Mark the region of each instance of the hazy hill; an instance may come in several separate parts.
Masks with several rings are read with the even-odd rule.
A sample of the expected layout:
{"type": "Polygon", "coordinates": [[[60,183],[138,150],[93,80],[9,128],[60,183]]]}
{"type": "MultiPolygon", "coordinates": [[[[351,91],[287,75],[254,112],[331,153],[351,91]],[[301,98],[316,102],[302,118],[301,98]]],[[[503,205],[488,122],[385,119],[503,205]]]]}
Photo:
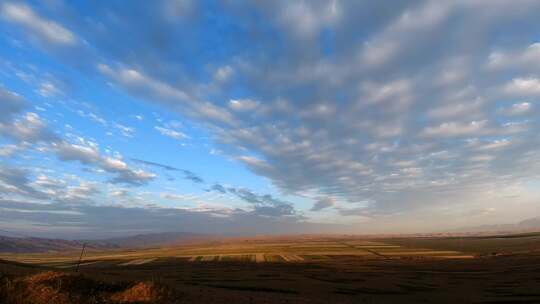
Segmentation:
{"type": "Polygon", "coordinates": [[[465,227],[455,230],[461,232],[519,232],[540,231],[540,217],[536,217],[534,218],[526,219],[517,223],[513,224],[502,224],[488,225],[465,227]]]}
{"type": "Polygon", "coordinates": [[[7,253],[33,253],[63,251],[79,251],[85,242],[88,249],[102,249],[137,248],[146,247],[165,246],[212,239],[212,236],[192,233],[174,232],[165,233],[145,234],[124,237],[99,240],[69,240],[25,237],[27,238],[0,236],[0,252],[7,253]]]}
{"type": "Polygon", "coordinates": [[[214,237],[210,235],[201,234],[185,232],[167,232],[163,233],[142,234],[131,236],[107,239],[99,241],[86,241],[91,244],[101,244],[112,245],[123,248],[136,248],[145,247],[164,246],[188,243],[196,241],[213,239],[214,237]]]}
{"type": "MultiPolygon", "coordinates": [[[[33,238],[19,238],[3,236],[0,236],[0,252],[17,253],[33,253],[57,251],[68,251],[79,250],[82,246],[82,242],[78,241],[55,239],[33,238]]],[[[96,249],[115,248],[109,244],[97,244],[88,244],[88,248],[96,249]]]]}

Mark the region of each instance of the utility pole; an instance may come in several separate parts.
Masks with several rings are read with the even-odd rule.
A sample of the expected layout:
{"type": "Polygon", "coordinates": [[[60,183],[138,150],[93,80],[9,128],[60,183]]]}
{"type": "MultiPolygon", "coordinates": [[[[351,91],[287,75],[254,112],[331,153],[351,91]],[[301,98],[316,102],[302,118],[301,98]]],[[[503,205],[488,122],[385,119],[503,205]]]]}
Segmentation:
{"type": "Polygon", "coordinates": [[[76,271],[74,272],[78,272],[79,271],[79,267],[81,263],[85,248],[86,244],[87,243],[83,243],[82,249],[81,252],[78,263],[77,264],[76,271]]]}

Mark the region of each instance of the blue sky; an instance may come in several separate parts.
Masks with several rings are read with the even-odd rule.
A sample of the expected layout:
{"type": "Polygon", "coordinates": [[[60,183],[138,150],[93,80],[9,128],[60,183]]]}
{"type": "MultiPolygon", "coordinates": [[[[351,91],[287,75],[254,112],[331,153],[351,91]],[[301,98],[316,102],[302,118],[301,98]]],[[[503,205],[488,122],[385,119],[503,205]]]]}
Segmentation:
{"type": "Polygon", "coordinates": [[[0,1],[0,229],[37,235],[80,238],[166,231],[193,231],[236,234],[333,232],[362,233],[435,231],[473,225],[513,222],[540,215],[538,187],[540,167],[539,107],[540,83],[540,3],[522,0],[515,4],[504,1],[405,1],[391,5],[374,1],[205,1],[173,0],[94,3],[83,1],[48,0],[44,1],[0,1]]]}

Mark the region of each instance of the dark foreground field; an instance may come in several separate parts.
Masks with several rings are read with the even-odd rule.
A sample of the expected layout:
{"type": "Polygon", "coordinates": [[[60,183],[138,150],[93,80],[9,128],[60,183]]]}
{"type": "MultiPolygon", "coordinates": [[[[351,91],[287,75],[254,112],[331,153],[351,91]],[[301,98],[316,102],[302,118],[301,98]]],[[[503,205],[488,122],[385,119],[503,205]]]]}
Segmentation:
{"type": "Polygon", "coordinates": [[[540,303],[540,234],[528,234],[519,236],[452,238],[401,238],[370,240],[347,238],[238,240],[215,244],[203,244],[186,248],[168,248],[133,251],[89,253],[78,274],[74,275],[73,257],[69,255],[32,256],[12,255],[10,259],[28,263],[0,262],[0,272],[4,275],[0,294],[5,303],[55,303],[50,295],[57,295],[58,303],[187,303],[540,303]],[[30,290],[43,290],[47,296],[43,297],[30,290]],[[53,269],[54,273],[41,273],[53,269]],[[25,302],[31,296],[33,302],[25,302]]]}

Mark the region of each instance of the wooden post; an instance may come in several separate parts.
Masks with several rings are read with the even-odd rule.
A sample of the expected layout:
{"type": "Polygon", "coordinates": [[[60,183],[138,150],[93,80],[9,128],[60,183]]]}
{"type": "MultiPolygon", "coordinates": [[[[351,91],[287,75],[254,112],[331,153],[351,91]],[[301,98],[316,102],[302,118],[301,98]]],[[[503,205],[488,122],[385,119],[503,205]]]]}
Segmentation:
{"type": "Polygon", "coordinates": [[[83,243],[82,249],[81,252],[78,263],[77,262],[76,272],[80,271],[79,270],[80,263],[81,263],[85,248],[86,244],[87,243],[83,243]]]}

